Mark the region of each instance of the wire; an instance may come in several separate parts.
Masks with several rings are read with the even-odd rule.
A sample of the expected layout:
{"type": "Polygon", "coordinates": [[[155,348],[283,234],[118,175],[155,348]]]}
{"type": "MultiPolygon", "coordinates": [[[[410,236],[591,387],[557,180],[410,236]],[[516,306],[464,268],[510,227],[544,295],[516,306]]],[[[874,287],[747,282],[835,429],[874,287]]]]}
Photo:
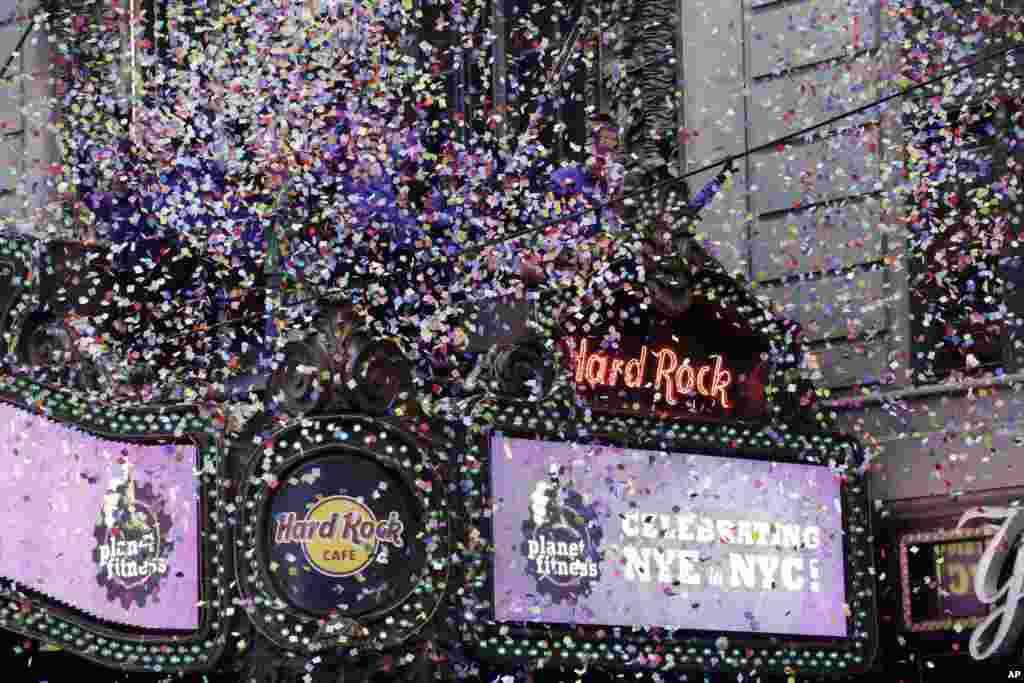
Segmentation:
{"type": "Polygon", "coordinates": [[[563,222],[579,218],[592,212],[599,211],[625,201],[643,196],[681,182],[690,176],[697,175],[717,167],[778,146],[806,135],[841,120],[867,111],[896,98],[904,96],[1006,54],[1024,48],[1024,44],[1018,44],[989,55],[972,63],[944,72],[940,75],[906,89],[901,90],[852,110],[840,114],[808,127],[752,148],[742,153],[728,156],[681,175],[623,195],[615,200],[589,207],[575,213],[566,215],[539,225],[527,227],[513,233],[494,239],[462,252],[458,257],[478,255],[487,248],[520,238],[563,222]]]}
{"type": "MultiPolygon", "coordinates": [[[[897,98],[905,96],[990,61],[1024,48],[1024,44],[1015,44],[957,68],[945,71],[937,76],[851,110],[837,115],[813,125],[764,143],[739,154],[728,156],[681,175],[626,194],[612,201],[590,207],[535,226],[531,226],[483,243],[460,253],[458,259],[475,256],[487,249],[531,234],[612,206],[631,199],[638,198],[681,182],[687,178],[766,150],[774,148],[847,118],[864,112],[897,98]]],[[[223,326],[236,325],[253,318],[259,318],[261,314],[252,314],[230,321],[226,321],[203,327],[204,333],[223,326]]],[[[336,294],[326,294],[288,303],[294,306],[317,302],[332,298],[336,294]]],[[[201,331],[192,331],[171,337],[169,341],[196,334],[201,331]]],[[[421,270],[413,274],[422,274],[421,270]]]]}
{"type": "Polygon", "coordinates": [[[29,24],[20,37],[18,42],[12,50],[0,71],[0,81],[7,79],[7,72],[16,57],[20,52],[27,38],[35,29],[35,20],[37,16],[43,13],[44,7],[39,7],[28,17],[29,24]]]}

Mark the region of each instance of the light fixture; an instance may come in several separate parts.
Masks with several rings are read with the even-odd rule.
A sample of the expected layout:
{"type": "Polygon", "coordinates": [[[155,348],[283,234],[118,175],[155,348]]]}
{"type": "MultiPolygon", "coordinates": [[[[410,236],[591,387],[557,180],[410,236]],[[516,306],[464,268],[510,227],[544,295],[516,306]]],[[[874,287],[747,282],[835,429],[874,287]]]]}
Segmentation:
{"type": "Polygon", "coordinates": [[[284,359],[272,374],[269,383],[269,397],[272,402],[276,401],[281,410],[293,416],[308,414],[327,403],[329,386],[324,376],[325,371],[329,377],[330,360],[322,346],[314,339],[289,341],[284,350],[284,359]]]}
{"type": "Polygon", "coordinates": [[[538,341],[530,340],[498,348],[492,357],[491,366],[492,376],[497,385],[498,393],[511,397],[530,398],[543,397],[550,389],[554,381],[554,372],[549,356],[538,341]]]}
{"type": "Polygon", "coordinates": [[[336,402],[375,416],[385,415],[404,392],[408,392],[412,385],[412,365],[396,342],[389,339],[376,338],[364,332],[356,332],[346,341],[339,375],[340,385],[334,387],[336,402]]]}

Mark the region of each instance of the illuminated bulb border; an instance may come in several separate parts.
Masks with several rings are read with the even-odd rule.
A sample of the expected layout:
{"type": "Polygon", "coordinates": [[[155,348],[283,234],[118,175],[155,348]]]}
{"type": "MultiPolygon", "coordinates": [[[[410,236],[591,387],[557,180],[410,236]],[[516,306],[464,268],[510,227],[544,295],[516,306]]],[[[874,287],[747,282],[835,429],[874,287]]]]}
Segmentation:
{"type": "Polygon", "coordinates": [[[295,422],[274,433],[268,440],[274,445],[270,448],[257,446],[243,481],[241,499],[248,501],[242,509],[240,528],[240,545],[235,548],[236,576],[239,588],[254,599],[250,616],[255,626],[278,647],[292,651],[317,652],[331,648],[348,651],[353,657],[401,645],[419,632],[441,605],[449,582],[450,533],[445,482],[435,475],[434,468],[452,459],[444,449],[420,447],[392,425],[363,416],[317,416],[295,422]],[[325,620],[289,607],[263,572],[260,561],[263,534],[257,522],[260,512],[269,505],[273,490],[262,477],[268,475],[278,482],[281,475],[306,459],[318,457],[330,446],[374,456],[382,454],[401,467],[410,479],[429,483],[430,492],[417,491],[426,519],[434,522],[435,544],[426,544],[424,569],[419,580],[408,595],[379,618],[366,622],[352,621],[369,631],[369,637],[360,640],[346,637],[318,638],[318,633],[325,620]]]}
{"type": "Polygon", "coordinates": [[[128,671],[187,672],[208,670],[219,660],[226,644],[226,628],[229,616],[224,588],[226,578],[225,567],[218,557],[230,543],[223,514],[224,500],[219,496],[218,484],[227,474],[219,434],[210,421],[195,414],[193,406],[184,405],[139,412],[87,404],[78,397],[10,373],[4,365],[0,364],[0,398],[23,409],[77,430],[86,430],[108,438],[178,436],[185,434],[206,435],[208,445],[200,449],[200,479],[207,504],[201,544],[201,556],[205,559],[201,581],[205,605],[202,626],[194,635],[181,637],[147,636],[145,644],[125,638],[107,637],[94,632],[74,615],[55,615],[50,607],[28,599],[6,597],[0,601],[0,627],[33,638],[59,645],[68,651],[106,666],[128,671]],[[214,464],[215,474],[206,473],[206,466],[214,464]]]}
{"type": "MultiPolygon", "coordinates": [[[[561,441],[586,441],[598,435],[622,445],[665,451],[743,450],[769,452],[779,460],[822,465],[832,460],[849,465],[842,491],[847,518],[847,591],[849,603],[848,638],[796,648],[764,647],[764,639],[719,652],[716,634],[671,636],[670,630],[657,629],[669,637],[649,635],[655,628],[632,633],[630,627],[604,627],[621,630],[621,642],[598,641],[598,627],[543,626],[528,635],[510,635],[490,614],[491,597],[483,592],[492,564],[487,554],[466,557],[464,590],[475,594],[480,608],[471,620],[463,618],[464,631],[485,658],[501,661],[535,659],[594,661],[615,669],[701,669],[711,671],[740,671],[752,668],[790,674],[800,671],[826,675],[848,675],[868,667],[877,639],[875,580],[868,570],[873,562],[867,484],[856,468],[860,447],[849,437],[831,433],[802,434],[784,425],[767,425],[660,421],[654,418],[611,416],[585,410],[574,416],[568,409],[551,404],[499,403],[485,399],[474,406],[477,416],[486,419],[494,430],[561,441]]],[[[474,496],[466,496],[466,519],[484,526],[489,478],[489,461],[478,429],[468,434],[460,474],[474,483],[474,496]]]]}

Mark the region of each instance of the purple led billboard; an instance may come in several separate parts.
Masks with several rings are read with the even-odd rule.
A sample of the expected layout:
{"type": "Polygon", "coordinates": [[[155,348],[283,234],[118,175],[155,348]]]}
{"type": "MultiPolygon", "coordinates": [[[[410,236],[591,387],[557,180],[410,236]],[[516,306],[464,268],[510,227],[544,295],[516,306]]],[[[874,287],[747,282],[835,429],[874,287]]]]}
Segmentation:
{"type": "Polygon", "coordinates": [[[0,575],[99,619],[141,628],[165,630],[196,630],[199,626],[200,587],[198,563],[199,484],[192,472],[197,463],[197,448],[183,445],[139,445],[106,441],[0,402],[0,518],[4,519],[0,540],[0,575]]]}
{"type": "Polygon", "coordinates": [[[496,621],[665,627],[683,629],[831,637],[847,637],[841,494],[841,483],[829,467],[511,438],[498,434],[491,438],[491,465],[495,554],[494,583],[496,621]]]}

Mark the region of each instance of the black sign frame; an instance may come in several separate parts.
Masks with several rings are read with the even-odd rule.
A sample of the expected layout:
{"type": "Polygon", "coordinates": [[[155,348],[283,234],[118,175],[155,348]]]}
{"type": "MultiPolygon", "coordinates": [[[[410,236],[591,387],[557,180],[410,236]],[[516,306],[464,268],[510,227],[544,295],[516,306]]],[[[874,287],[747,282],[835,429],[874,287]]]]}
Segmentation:
{"type": "Polygon", "coordinates": [[[222,438],[209,419],[201,415],[197,406],[191,404],[133,409],[86,403],[68,392],[38,383],[9,371],[0,363],[0,401],[102,439],[118,442],[146,444],[185,444],[199,447],[200,507],[197,532],[199,536],[200,628],[188,631],[144,630],[100,620],[44,594],[14,584],[13,589],[0,594],[0,628],[53,644],[65,650],[106,667],[139,672],[203,672],[215,668],[225,649],[228,622],[226,569],[219,557],[230,545],[224,511],[225,502],[214,482],[228,473],[222,438]]]}
{"type": "Polygon", "coordinates": [[[447,492],[436,465],[449,460],[449,455],[441,449],[416,442],[407,432],[385,421],[361,415],[330,415],[304,418],[275,431],[251,457],[244,473],[240,499],[247,501],[241,511],[234,566],[238,588],[253,626],[279,649],[294,651],[319,651],[338,648],[365,653],[396,647],[416,635],[441,607],[449,581],[450,531],[447,492]],[[361,615],[334,614],[326,616],[293,607],[270,577],[269,556],[266,545],[269,509],[275,484],[300,464],[319,458],[329,451],[349,452],[378,460],[381,466],[399,475],[421,494],[426,525],[423,529],[405,529],[407,543],[426,543],[424,563],[410,591],[388,608],[361,615]],[[429,534],[432,544],[424,542],[429,534]]]}
{"type": "MultiPolygon", "coordinates": [[[[392,459],[377,457],[377,454],[362,448],[353,448],[341,451],[332,444],[306,450],[301,461],[291,463],[289,471],[283,473],[282,479],[293,477],[295,471],[309,464],[321,462],[342,454],[370,461],[394,481],[399,481],[411,494],[412,483],[402,470],[392,459]]],[[[272,587],[273,591],[288,603],[291,609],[300,612],[306,612],[319,617],[331,617],[330,610],[299,606],[294,600],[285,595],[280,579],[267,570],[271,562],[269,541],[261,543],[259,552],[260,558],[259,567],[262,578],[272,587]]],[[[425,524],[427,511],[418,499],[413,495],[410,499],[413,517],[404,532],[405,541],[409,546],[410,533],[425,524]]],[[[273,495],[268,503],[260,509],[257,518],[257,527],[264,530],[264,540],[273,534],[273,521],[270,514],[273,495]]],[[[364,621],[373,621],[389,614],[394,609],[393,605],[361,610],[354,612],[358,619],[364,621]]],[[[407,600],[415,588],[414,581],[395,601],[398,605],[407,600]]]]}
{"type": "MultiPolygon", "coordinates": [[[[829,677],[847,676],[869,670],[877,653],[878,631],[868,479],[855,467],[845,468],[842,492],[849,636],[840,638],[763,634],[747,634],[668,629],[495,622],[493,608],[493,564],[485,554],[463,562],[462,589],[473,593],[476,604],[489,606],[460,624],[465,646],[473,648],[481,659],[502,666],[530,660],[559,665],[587,663],[617,671],[660,670],[747,671],[753,669],[787,674],[799,670],[829,677]]],[[[855,439],[836,433],[797,434],[777,426],[688,421],[664,421],[648,417],[626,417],[587,411],[580,415],[570,415],[568,409],[523,402],[500,402],[488,399],[476,403],[475,415],[488,418],[491,429],[513,437],[577,443],[595,443],[665,452],[678,452],[824,466],[861,461],[861,448],[855,439]]],[[[462,470],[482,495],[463,501],[469,533],[478,537],[485,548],[492,546],[489,435],[484,431],[468,434],[462,470]]]]}
{"type": "Polygon", "coordinates": [[[916,573],[911,550],[928,554],[937,546],[968,541],[976,541],[989,542],[995,534],[994,530],[982,526],[962,529],[939,529],[928,531],[913,531],[902,534],[899,539],[900,589],[903,626],[907,631],[916,633],[969,631],[982,622],[985,616],[969,616],[951,615],[946,617],[933,619],[915,619],[913,607],[913,585],[923,580],[924,576],[931,576],[928,572],[916,573]]]}

